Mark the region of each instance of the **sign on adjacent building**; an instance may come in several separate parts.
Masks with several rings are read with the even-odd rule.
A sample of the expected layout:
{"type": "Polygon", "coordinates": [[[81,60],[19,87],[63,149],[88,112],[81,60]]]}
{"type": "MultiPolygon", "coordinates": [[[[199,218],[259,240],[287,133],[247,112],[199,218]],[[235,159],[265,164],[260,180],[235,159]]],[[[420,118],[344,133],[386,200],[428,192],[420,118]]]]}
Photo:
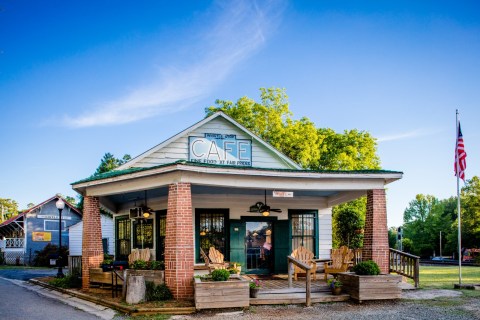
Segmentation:
{"type": "Polygon", "coordinates": [[[189,161],[203,163],[221,165],[246,166],[252,166],[252,141],[247,139],[237,139],[236,134],[227,134],[205,133],[203,137],[189,136],[189,161]]]}
{"type": "MultiPolygon", "coordinates": [[[[37,218],[44,219],[48,219],[59,220],[60,217],[57,215],[37,215],[37,218]]],[[[72,220],[72,217],[64,215],[62,215],[62,220],[72,220]]]]}
{"type": "Polygon", "coordinates": [[[39,242],[40,241],[51,241],[51,232],[32,232],[32,240],[35,241],[39,242]]]}

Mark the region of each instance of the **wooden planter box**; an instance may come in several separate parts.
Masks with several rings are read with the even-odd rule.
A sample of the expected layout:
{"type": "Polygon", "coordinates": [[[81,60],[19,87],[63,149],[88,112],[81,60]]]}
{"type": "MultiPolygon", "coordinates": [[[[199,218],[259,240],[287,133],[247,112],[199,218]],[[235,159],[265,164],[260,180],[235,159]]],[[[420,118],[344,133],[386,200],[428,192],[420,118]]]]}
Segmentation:
{"type": "Polygon", "coordinates": [[[165,271],[163,270],[144,270],[126,269],[127,277],[130,276],[144,276],[146,282],[148,281],[153,282],[157,285],[163,284],[165,281],[165,276],[164,278],[165,271]]]}
{"type": "Polygon", "coordinates": [[[246,280],[238,276],[231,276],[228,281],[203,281],[199,278],[195,278],[194,289],[195,287],[195,303],[196,309],[226,308],[237,307],[249,307],[249,282],[246,280]]]}
{"type": "Polygon", "coordinates": [[[367,300],[378,300],[397,299],[401,298],[401,288],[399,287],[402,277],[398,275],[383,274],[375,276],[362,276],[351,273],[339,273],[338,278],[343,284],[343,291],[349,294],[351,298],[360,302],[367,300]]]}
{"type": "MultiPolygon", "coordinates": [[[[90,283],[104,285],[112,285],[112,273],[111,271],[105,272],[103,272],[102,268],[90,268],[89,271],[90,279],[90,283]]],[[[117,282],[118,286],[123,284],[122,280],[118,279],[117,282]]]]}

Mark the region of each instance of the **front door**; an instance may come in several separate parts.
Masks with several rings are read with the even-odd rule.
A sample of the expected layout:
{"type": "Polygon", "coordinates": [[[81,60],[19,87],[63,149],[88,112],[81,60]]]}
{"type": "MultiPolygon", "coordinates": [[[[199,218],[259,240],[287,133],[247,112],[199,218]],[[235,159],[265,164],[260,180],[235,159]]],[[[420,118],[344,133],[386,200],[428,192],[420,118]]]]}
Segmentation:
{"type": "Polygon", "coordinates": [[[273,272],[273,264],[272,235],[272,221],[246,221],[245,243],[246,253],[246,273],[257,274],[267,274],[273,272]]]}

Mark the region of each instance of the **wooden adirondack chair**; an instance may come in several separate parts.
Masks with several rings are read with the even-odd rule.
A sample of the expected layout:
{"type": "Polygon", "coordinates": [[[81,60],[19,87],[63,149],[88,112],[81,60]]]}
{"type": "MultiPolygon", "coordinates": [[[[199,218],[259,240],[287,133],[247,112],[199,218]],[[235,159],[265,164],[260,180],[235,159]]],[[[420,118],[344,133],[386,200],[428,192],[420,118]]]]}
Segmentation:
{"type": "Polygon", "coordinates": [[[142,259],[140,260],[149,261],[150,259],[150,249],[146,248],[147,249],[134,249],[128,257],[129,265],[133,264],[136,261],[142,259]]]}
{"type": "Polygon", "coordinates": [[[352,260],[354,256],[354,252],[347,247],[343,246],[338,249],[332,249],[331,256],[331,261],[325,263],[324,268],[324,279],[327,280],[328,274],[343,272],[346,272],[352,264],[352,260]]]}
{"type": "Polygon", "coordinates": [[[209,248],[209,255],[208,255],[211,262],[211,263],[216,265],[223,266],[220,268],[228,268],[229,264],[229,262],[224,261],[224,255],[219,251],[212,246],[212,247],[209,248]]]}
{"type": "MultiPolygon", "coordinates": [[[[308,265],[312,266],[312,268],[310,272],[313,276],[313,280],[317,279],[316,278],[317,263],[313,260],[314,258],[314,253],[308,249],[302,246],[300,246],[292,252],[291,256],[297,260],[298,260],[308,265]]],[[[296,282],[297,278],[298,273],[305,273],[305,270],[302,269],[294,265],[294,279],[296,282]]]]}
{"type": "MultiPolygon", "coordinates": [[[[225,269],[227,266],[228,268],[228,263],[223,262],[221,263],[217,263],[211,260],[209,257],[201,247],[200,249],[200,253],[205,263],[205,264],[209,269],[209,271],[217,269],[225,269]]],[[[221,256],[222,262],[223,260],[223,256],[219,251],[212,247],[210,249],[210,253],[212,250],[212,248],[220,254],[221,256]]],[[[219,257],[217,253],[216,258],[216,260],[217,262],[219,257]]]]}

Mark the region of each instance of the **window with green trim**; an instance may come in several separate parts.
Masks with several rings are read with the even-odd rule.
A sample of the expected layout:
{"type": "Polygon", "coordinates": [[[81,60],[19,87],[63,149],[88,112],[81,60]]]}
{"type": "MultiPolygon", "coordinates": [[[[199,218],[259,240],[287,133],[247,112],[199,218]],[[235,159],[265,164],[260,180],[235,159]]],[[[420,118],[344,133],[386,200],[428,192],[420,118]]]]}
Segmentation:
{"type": "Polygon", "coordinates": [[[223,254],[226,260],[228,259],[227,254],[227,232],[228,210],[222,209],[196,209],[196,240],[197,262],[203,262],[200,253],[200,246],[208,256],[209,248],[213,246],[223,254]]]}
{"type": "Polygon", "coordinates": [[[133,231],[133,247],[140,249],[149,248],[153,248],[153,219],[140,219],[134,222],[133,231]]]}
{"type": "Polygon", "coordinates": [[[304,246],[311,251],[317,256],[317,225],[317,216],[316,212],[308,211],[302,212],[296,211],[290,214],[291,228],[291,232],[292,250],[294,250],[300,246],[304,246]]]}
{"type": "Polygon", "coordinates": [[[116,220],[116,252],[115,256],[116,260],[127,260],[128,256],[131,252],[131,221],[127,215],[122,217],[117,217],[116,220]]]}

